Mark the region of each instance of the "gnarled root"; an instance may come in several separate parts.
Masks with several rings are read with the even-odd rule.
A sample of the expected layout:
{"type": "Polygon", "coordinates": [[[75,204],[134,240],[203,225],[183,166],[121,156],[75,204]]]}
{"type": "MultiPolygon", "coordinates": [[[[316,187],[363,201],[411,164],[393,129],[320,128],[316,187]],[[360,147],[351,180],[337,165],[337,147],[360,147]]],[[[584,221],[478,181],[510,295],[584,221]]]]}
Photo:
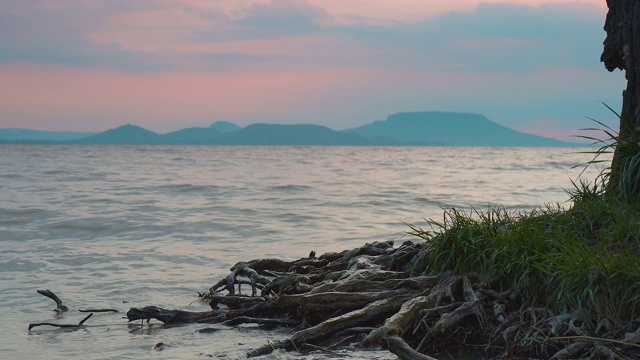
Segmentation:
{"type": "Polygon", "coordinates": [[[294,344],[311,343],[334,333],[353,327],[364,326],[369,323],[379,321],[395,313],[411,295],[400,295],[394,297],[373,302],[362,308],[337,317],[334,317],[314,326],[297,332],[289,338],[249,351],[246,355],[248,357],[254,357],[267,354],[276,349],[290,349],[294,344]]]}

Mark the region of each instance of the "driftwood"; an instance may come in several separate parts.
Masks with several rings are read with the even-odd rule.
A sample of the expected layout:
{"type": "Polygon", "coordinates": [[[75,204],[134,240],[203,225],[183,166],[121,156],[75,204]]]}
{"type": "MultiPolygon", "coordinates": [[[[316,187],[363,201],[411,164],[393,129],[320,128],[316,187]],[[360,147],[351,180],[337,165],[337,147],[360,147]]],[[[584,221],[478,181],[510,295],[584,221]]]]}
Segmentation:
{"type": "MultiPolygon", "coordinates": [[[[69,307],[56,295],[50,290],[46,289],[47,290],[37,290],[38,293],[51,299],[55,301],[57,306],[53,311],[60,312],[65,312],[69,310],[69,307]]],[[[90,308],[88,309],[80,309],[77,311],[81,312],[90,313],[109,312],[116,313],[120,311],[116,309],[98,309],[90,308]]]]}
{"type": "MultiPolygon", "coordinates": [[[[435,356],[455,357],[456,352],[466,355],[472,353],[487,358],[616,358],[622,353],[632,358],[639,354],[633,352],[640,342],[640,327],[617,329],[603,318],[595,331],[590,331],[576,314],[554,314],[546,308],[537,308],[521,301],[513,290],[496,288],[473,275],[459,275],[446,271],[432,276],[415,274],[417,269],[423,273],[427,244],[404,243],[397,249],[389,242],[368,244],[352,250],[310,257],[290,262],[271,259],[242,262],[232,266],[229,274],[199,296],[200,300],[209,303],[212,309],[207,311],[170,310],[152,306],[130,309],[126,314],[129,321],[155,319],[171,326],[193,323],[215,323],[224,328],[206,328],[197,331],[204,333],[213,332],[229,327],[251,324],[263,327],[283,326],[295,329],[288,337],[247,351],[246,357],[265,355],[276,349],[291,351],[321,351],[327,355],[336,354],[335,350],[356,343],[362,346],[386,348],[401,359],[433,360],[435,356]],[[251,284],[253,296],[241,295],[240,285],[251,284]]],[[[46,325],[64,328],[81,328],[88,317],[77,325],[44,323],[30,323],[29,328],[46,325]]],[[[65,305],[51,291],[44,290],[38,292],[56,301],[57,309],[65,305]]],[[[106,311],[115,309],[93,309],[106,311]]]]}
{"type": "Polygon", "coordinates": [[[54,310],[58,312],[64,312],[69,310],[69,307],[59,299],[60,298],[53,293],[53,292],[48,289],[44,290],[37,290],[38,293],[51,299],[54,300],[57,306],[54,310]]]}
{"type": "Polygon", "coordinates": [[[392,242],[369,244],[357,249],[305,258],[291,262],[274,259],[255,260],[234,265],[229,274],[200,296],[201,300],[209,302],[213,310],[201,312],[161,309],[156,307],[134,308],[127,313],[128,320],[155,319],[173,325],[192,323],[217,323],[227,327],[248,324],[295,327],[296,331],[286,338],[248,351],[246,357],[257,357],[281,348],[287,351],[319,350],[329,354],[336,349],[356,342],[362,345],[387,348],[401,359],[433,360],[433,356],[451,354],[453,345],[465,354],[476,352],[485,357],[516,358],[560,358],[567,355],[605,357],[616,353],[612,343],[584,338],[571,342],[566,336],[589,335],[579,324],[575,315],[551,314],[547,309],[530,307],[519,300],[514,291],[495,288],[472,275],[457,275],[446,271],[433,276],[416,275],[415,271],[425,272],[423,255],[427,245],[407,242],[395,249],[392,242]],[[239,295],[241,284],[251,284],[253,296],[239,295]]]}
{"type": "Polygon", "coordinates": [[[84,322],[94,315],[91,313],[88,315],[82,320],[77,324],[59,324],[46,322],[34,323],[30,323],[28,326],[28,330],[32,330],[32,328],[40,326],[49,326],[68,329],[78,329],[84,327],[84,322]]]}
{"type": "Polygon", "coordinates": [[[181,324],[192,323],[212,318],[220,317],[224,320],[225,310],[213,310],[205,312],[195,312],[179,310],[168,310],[153,306],[149,306],[142,308],[131,308],[126,314],[128,321],[156,319],[166,324],[181,324]]]}
{"type": "Polygon", "coordinates": [[[281,349],[292,350],[297,344],[310,343],[324,338],[336,332],[350,328],[364,325],[373,322],[378,322],[394,313],[409,296],[403,295],[373,302],[362,308],[337,317],[333,317],[317,325],[297,332],[291,337],[247,352],[246,357],[254,357],[264,355],[269,353],[276,349],[281,349]]]}

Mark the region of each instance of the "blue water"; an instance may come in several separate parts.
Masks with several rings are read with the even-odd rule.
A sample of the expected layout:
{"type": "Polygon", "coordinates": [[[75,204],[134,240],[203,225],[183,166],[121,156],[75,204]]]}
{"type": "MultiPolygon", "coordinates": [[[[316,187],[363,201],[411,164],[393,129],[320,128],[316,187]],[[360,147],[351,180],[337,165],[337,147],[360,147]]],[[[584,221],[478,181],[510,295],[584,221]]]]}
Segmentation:
{"type": "MultiPolygon", "coordinates": [[[[192,310],[206,310],[207,306],[194,301],[197,295],[225,276],[235,262],[274,256],[288,260],[307,256],[312,249],[318,254],[352,248],[371,241],[406,240],[407,223],[425,225],[425,218],[442,218],[442,208],[483,208],[496,203],[518,212],[547,204],[569,205],[563,188],[569,188],[582,169],[572,167],[591,158],[574,148],[327,147],[74,146],[0,145],[0,316],[3,333],[0,343],[0,358],[153,358],[190,359],[208,356],[238,358],[245,350],[285,336],[253,329],[226,329],[211,335],[195,333],[202,324],[166,329],[156,325],[127,324],[122,315],[95,314],[83,330],[71,331],[45,327],[27,331],[27,323],[43,321],[78,323],[85,315],[71,311],[59,317],[52,311],[53,302],[35,292],[48,287],[62,297],[72,309],[106,307],[127,311],[131,307],[151,305],[192,310]],[[169,345],[162,353],[150,349],[159,341],[169,345]]],[[[348,353],[350,359],[394,359],[393,355],[382,351],[348,353]]],[[[267,358],[302,358],[293,354],[276,353],[267,358]]],[[[584,178],[595,178],[595,170],[588,170],[584,178]]]]}

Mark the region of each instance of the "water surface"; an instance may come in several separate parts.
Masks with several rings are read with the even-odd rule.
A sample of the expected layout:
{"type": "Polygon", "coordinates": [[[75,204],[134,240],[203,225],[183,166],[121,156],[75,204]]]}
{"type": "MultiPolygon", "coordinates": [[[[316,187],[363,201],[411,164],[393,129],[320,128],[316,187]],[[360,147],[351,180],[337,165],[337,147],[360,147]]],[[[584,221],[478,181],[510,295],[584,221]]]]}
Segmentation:
{"type": "MultiPolygon", "coordinates": [[[[523,211],[549,203],[565,203],[567,196],[562,188],[569,188],[581,170],[571,168],[591,158],[570,148],[357,147],[83,146],[0,145],[0,315],[3,331],[0,358],[34,358],[63,359],[73,357],[100,359],[123,358],[156,358],[189,359],[211,356],[237,358],[248,349],[287,335],[248,328],[239,330],[225,329],[209,335],[196,332],[210,324],[167,328],[156,325],[127,324],[121,315],[95,314],[85,329],[72,331],[49,328],[27,329],[28,323],[43,321],[78,323],[85,315],[71,311],[58,318],[51,310],[54,302],[37,294],[35,290],[47,288],[59,294],[72,309],[114,307],[126,312],[129,308],[150,305],[199,311],[208,307],[194,302],[196,295],[224,277],[235,262],[274,256],[288,260],[307,256],[311,250],[321,253],[354,248],[373,241],[406,240],[407,224],[425,224],[424,218],[442,218],[442,208],[483,208],[497,203],[515,211],[523,211]],[[150,349],[160,341],[170,347],[160,353],[150,349]]],[[[350,358],[394,359],[384,352],[350,353],[350,358]]],[[[276,353],[267,358],[300,358],[292,354],[276,353]]]]}

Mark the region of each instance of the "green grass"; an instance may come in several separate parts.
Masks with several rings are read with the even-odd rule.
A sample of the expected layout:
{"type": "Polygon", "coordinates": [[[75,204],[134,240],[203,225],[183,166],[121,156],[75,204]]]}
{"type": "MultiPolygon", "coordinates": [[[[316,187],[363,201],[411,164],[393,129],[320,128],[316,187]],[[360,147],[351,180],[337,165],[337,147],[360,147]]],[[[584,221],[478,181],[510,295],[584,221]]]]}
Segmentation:
{"type": "MultiPolygon", "coordinates": [[[[591,141],[597,148],[585,152],[593,155],[593,159],[586,163],[583,171],[590,166],[594,166],[599,169],[599,175],[595,182],[600,184],[600,195],[605,195],[626,202],[640,202],[640,133],[635,129],[627,129],[625,137],[621,137],[620,132],[593,118],[588,118],[600,127],[583,128],[581,130],[589,132],[595,131],[604,136],[599,137],[595,136],[581,135],[576,137],[591,141]]],[[[605,103],[602,104],[620,120],[620,126],[635,126],[633,122],[623,121],[622,116],[605,103]]],[[[577,190],[585,190],[584,186],[577,190]]]]}
{"type": "Polygon", "coordinates": [[[567,211],[558,205],[551,205],[525,213],[514,213],[498,207],[492,207],[484,211],[473,210],[465,212],[454,209],[446,210],[441,221],[429,220],[427,230],[411,226],[409,233],[425,240],[425,249],[413,263],[413,273],[434,274],[449,270],[459,274],[476,273],[485,281],[493,283],[502,290],[514,289],[524,301],[532,305],[545,306],[560,312],[578,312],[586,323],[592,326],[605,317],[615,321],[630,321],[640,315],[640,204],[604,196],[597,186],[581,182],[569,193],[574,205],[567,211]]]}
{"type": "MultiPolygon", "coordinates": [[[[601,132],[605,137],[578,136],[594,142],[598,147],[587,152],[594,156],[584,167],[595,166],[600,171],[593,183],[583,181],[573,182],[573,189],[566,192],[572,205],[567,211],[559,205],[550,205],[525,213],[510,212],[501,207],[491,207],[482,212],[474,209],[465,212],[454,209],[446,210],[441,221],[429,220],[427,230],[411,226],[409,233],[426,241],[424,250],[414,260],[412,268],[413,274],[435,274],[448,270],[458,274],[473,273],[502,290],[513,289],[525,303],[535,306],[545,306],[557,312],[577,312],[588,326],[594,326],[603,318],[621,322],[630,321],[640,317],[640,134],[630,131],[631,137],[621,139],[618,132],[602,122],[591,119],[601,127],[581,130],[601,132]],[[618,161],[610,159],[614,153],[618,161]]],[[[619,120],[620,115],[604,104],[619,120]]]]}

